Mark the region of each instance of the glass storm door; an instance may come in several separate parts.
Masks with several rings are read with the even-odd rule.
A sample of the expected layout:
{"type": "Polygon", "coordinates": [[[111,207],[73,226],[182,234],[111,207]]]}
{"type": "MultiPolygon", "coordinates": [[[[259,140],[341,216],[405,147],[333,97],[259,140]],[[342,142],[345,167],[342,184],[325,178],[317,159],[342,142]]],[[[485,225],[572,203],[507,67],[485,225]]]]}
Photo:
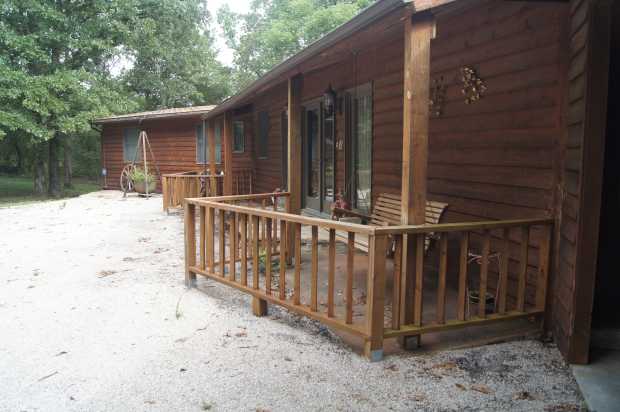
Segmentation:
{"type": "Polygon", "coordinates": [[[319,211],[321,210],[321,169],[320,114],[319,105],[315,107],[307,107],[305,113],[304,122],[305,134],[305,153],[304,158],[305,162],[304,181],[305,207],[319,211]]]}
{"type": "Polygon", "coordinates": [[[319,212],[329,213],[329,208],[334,200],[335,186],[335,120],[334,115],[326,116],[323,112],[321,103],[314,103],[305,105],[304,124],[304,144],[303,148],[304,172],[303,179],[304,207],[319,212]]]}

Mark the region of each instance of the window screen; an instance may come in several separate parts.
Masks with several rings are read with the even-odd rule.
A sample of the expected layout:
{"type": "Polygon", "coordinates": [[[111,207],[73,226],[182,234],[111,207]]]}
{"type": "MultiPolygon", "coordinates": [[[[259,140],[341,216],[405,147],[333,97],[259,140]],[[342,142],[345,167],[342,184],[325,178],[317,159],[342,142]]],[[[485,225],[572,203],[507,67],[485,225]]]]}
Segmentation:
{"type": "Polygon", "coordinates": [[[244,152],[245,146],[244,123],[243,121],[233,121],[233,152],[244,152]]]}
{"type": "Polygon", "coordinates": [[[353,124],[352,151],[351,155],[353,168],[352,172],[353,182],[352,201],[355,208],[368,212],[371,207],[372,160],[372,132],[373,128],[372,119],[372,88],[370,83],[359,87],[354,93],[352,97],[353,105],[353,124]]]}
{"type": "Polygon", "coordinates": [[[267,111],[259,112],[258,119],[259,126],[257,144],[257,156],[260,158],[267,158],[268,154],[268,145],[269,123],[269,115],[267,111]]]}
{"type": "Polygon", "coordinates": [[[221,122],[216,122],[215,127],[215,153],[216,163],[221,163],[222,161],[222,126],[221,122]]]}
{"type": "Polygon", "coordinates": [[[207,163],[209,158],[209,149],[207,141],[206,134],[205,123],[200,124],[196,125],[196,159],[197,163],[202,164],[207,163]]]}
{"type": "Polygon", "coordinates": [[[123,132],[123,155],[124,161],[129,162],[136,160],[136,152],[138,143],[139,129],[134,127],[129,128],[125,128],[123,132]]]}

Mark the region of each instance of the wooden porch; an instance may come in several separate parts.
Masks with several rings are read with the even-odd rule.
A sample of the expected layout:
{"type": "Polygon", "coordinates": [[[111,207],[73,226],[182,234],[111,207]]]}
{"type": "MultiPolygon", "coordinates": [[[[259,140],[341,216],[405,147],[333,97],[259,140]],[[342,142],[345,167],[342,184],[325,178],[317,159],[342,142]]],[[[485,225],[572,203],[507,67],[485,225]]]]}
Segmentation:
{"type": "MultiPolygon", "coordinates": [[[[162,194],[163,210],[167,212],[171,209],[179,208],[183,208],[183,199],[187,198],[220,196],[224,194],[224,188],[227,177],[221,172],[213,174],[210,172],[205,173],[200,171],[189,171],[180,173],[168,174],[162,175],[162,194]]],[[[232,173],[230,186],[234,195],[249,194],[253,192],[253,173],[251,169],[236,169],[232,173]]]]}
{"type": "MultiPolygon", "coordinates": [[[[557,76],[563,69],[560,53],[561,34],[547,32],[560,25],[567,13],[565,5],[476,1],[455,9],[448,7],[421,12],[394,0],[371,5],[365,19],[356,17],[359,26],[326,36],[314,50],[292,58],[207,114],[204,119],[223,130],[224,168],[250,163],[257,176],[253,195],[186,199],[186,282],[191,287],[198,274],[253,295],[254,313],[263,315],[268,302],[312,318],[364,341],[364,354],[371,359],[381,358],[384,339],[397,338],[402,347],[410,347],[420,335],[533,318],[541,325],[546,311],[551,254],[558,253],[558,212],[561,201],[559,136],[563,134],[561,112],[564,96],[557,76]],[[323,217],[334,204],[340,190],[352,208],[373,209],[383,193],[398,199],[390,226],[371,226],[303,216],[304,207],[323,217]],[[254,152],[249,154],[233,151],[234,124],[244,124],[254,152]],[[448,204],[445,223],[427,224],[425,213],[427,202],[448,204]],[[356,243],[368,244],[367,253],[356,250],[356,243]],[[476,85],[472,87],[465,73],[475,77],[476,85]],[[475,91],[484,84],[483,97],[475,91]],[[271,193],[284,186],[288,192],[271,193]],[[504,38],[495,34],[506,29],[504,38]]],[[[225,185],[224,195],[233,194],[225,185]]]]}
{"type": "Polygon", "coordinates": [[[264,315],[268,303],[279,305],[362,340],[365,354],[371,360],[382,358],[384,339],[420,335],[525,318],[541,319],[544,312],[549,269],[549,252],[553,221],[549,219],[532,219],[435,225],[375,227],[308,217],[290,213],[290,194],[281,192],[242,196],[226,196],[204,199],[185,199],[186,252],[186,282],[189,287],[194,286],[197,274],[253,295],[253,310],[256,315],[264,315]],[[414,284],[408,284],[401,263],[404,241],[408,238],[415,243],[416,264],[414,284]],[[367,254],[355,248],[355,236],[368,236],[370,248],[367,254]],[[424,241],[430,234],[433,238],[432,252],[425,255],[424,241]],[[413,302],[411,306],[405,304],[409,294],[413,302]],[[475,301],[476,295],[490,298],[475,301]],[[337,241],[343,236],[348,242],[337,241]]]}

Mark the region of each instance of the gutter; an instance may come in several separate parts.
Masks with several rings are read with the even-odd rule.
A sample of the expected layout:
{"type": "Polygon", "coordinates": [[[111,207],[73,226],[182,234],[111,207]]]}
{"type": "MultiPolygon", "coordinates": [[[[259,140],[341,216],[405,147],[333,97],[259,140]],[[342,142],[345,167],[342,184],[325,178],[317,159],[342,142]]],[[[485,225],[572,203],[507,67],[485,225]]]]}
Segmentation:
{"type": "Polygon", "coordinates": [[[91,123],[99,125],[114,123],[139,122],[139,123],[145,120],[153,120],[170,118],[193,117],[199,117],[206,116],[209,111],[205,112],[198,112],[178,113],[170,113],[157,115],[135,116],[131,116],[119,118],[110,118],[96,119],[91,123]]]}

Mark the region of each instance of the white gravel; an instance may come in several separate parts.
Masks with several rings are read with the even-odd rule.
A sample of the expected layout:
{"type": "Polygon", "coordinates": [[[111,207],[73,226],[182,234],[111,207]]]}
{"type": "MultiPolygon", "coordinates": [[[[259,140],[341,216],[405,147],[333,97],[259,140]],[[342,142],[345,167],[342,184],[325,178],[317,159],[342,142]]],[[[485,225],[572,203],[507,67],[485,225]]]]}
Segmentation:
{"type": "Polygon", "coordinates": [[[413,353],[387,357],[383,362],[370,363],[350,350],[322,326],[273,308],[266,318],[252,317],[248,297],[215,283],[198,280],[202,290],[187,291],[183,285],[183,242],[181,217],[161,212],[161,198],[122,200],[119,192],[97,192],[79,198],[0,209],[0,411],[182,411],[219,410],[228,411],[357,410],[573,410],[583,403],[571,373],[555,347],[534,341],[521,341],[478,348],[421,355],[413,353]]]}

